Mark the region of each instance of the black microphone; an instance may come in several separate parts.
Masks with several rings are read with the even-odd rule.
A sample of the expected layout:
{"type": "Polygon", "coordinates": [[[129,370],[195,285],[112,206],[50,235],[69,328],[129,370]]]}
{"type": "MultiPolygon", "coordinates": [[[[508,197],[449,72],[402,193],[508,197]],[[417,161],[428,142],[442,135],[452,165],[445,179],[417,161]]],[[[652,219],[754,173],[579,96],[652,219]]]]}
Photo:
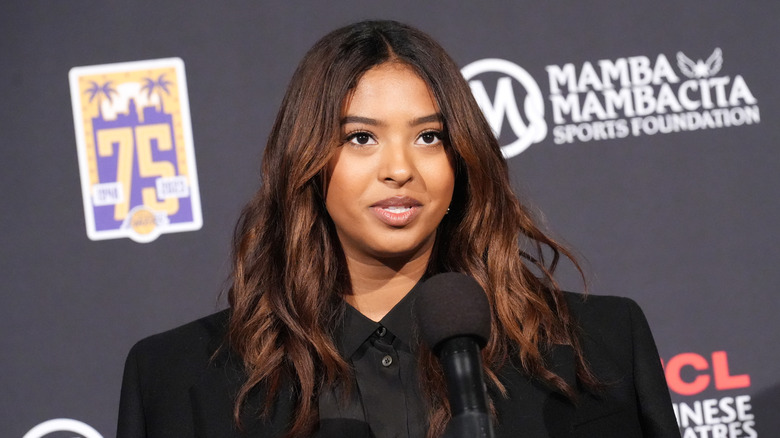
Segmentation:
{"type": "Polygon", "coordinates": [[[494,434],[489,415],[480,350],[486,344],[489,337],[491,324],[490,308],[484,291],[476,280],[469,276],[457,273],[445,273],[433,276],[424,282],[415,301],[415,311],[421,336],[437,356],[442,365],[447,385],[452,417],[444,436],[448,438],[493,438],[494,434]]]}

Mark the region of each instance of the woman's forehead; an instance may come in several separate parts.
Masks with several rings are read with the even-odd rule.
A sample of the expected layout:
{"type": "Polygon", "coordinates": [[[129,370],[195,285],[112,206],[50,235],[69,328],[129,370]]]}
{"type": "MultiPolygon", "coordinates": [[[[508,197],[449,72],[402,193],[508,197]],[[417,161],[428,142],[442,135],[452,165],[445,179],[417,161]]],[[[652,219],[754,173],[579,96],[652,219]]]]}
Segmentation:
{"type": "Polygon", "coordinates": [[[404,62],[393,60],[374,66],[361,75],[356,84],[346,95],[341,106],[341,114],[342,118],[357,107],[364,109],[394,109],[391,107],[429,107],[428,112],[437,114],[439,106],[430,86],[423,78],[414,67],[404,62]]]}

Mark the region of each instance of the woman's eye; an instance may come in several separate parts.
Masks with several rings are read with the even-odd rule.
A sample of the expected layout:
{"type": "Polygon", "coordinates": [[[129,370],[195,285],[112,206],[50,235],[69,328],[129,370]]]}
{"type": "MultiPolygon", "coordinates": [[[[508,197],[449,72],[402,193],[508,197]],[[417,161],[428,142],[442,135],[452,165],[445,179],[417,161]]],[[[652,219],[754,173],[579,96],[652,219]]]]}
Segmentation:
{"type": "Polygon", "coordinates": [[[418,144],[431,145],[437,144],[437,143],[441,142],[441,133],[434,131],[429,131],[421,134],[418,138],[418,144]]]}
{"type": "Polygon", "coordinates": [[[364,132],[358,132],[352,134],[348,136],[347,140],[351,143],[357,145],[365,145],[378,144],[374,139],[371,134],[364,132]]]}

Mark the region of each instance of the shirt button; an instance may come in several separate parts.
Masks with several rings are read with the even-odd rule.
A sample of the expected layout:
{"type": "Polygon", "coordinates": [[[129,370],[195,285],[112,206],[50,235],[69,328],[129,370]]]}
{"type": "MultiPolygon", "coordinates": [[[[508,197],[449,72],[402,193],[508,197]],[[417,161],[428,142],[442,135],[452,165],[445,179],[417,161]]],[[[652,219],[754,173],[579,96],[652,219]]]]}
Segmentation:
{"type": "Polygon", "coordinates": [[[382,362],[381,362],[383,366],[388,367],[392,364],[393,360],[391,356],[389,355],[387,355],[383,357],[382,362]]]}
{"type": "Polygon", "coordinates": [[[385,327],[381,326],[376,330],[376,334],[380,337],[384,337],[387,332],[387,330],[385,327]]]}

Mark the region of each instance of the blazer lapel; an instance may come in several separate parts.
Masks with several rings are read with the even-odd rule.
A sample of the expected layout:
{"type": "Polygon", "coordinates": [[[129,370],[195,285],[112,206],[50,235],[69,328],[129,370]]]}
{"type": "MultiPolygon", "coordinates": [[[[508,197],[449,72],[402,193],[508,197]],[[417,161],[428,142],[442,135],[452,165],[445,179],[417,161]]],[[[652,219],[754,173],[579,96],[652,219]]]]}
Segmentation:
{"type": "Polygon", "coordinates": [[[576,379],[576,371],[574,349],[568,345],[554,345],[543,355],[545,361],[548,365],[549,369],[563,379],[569,385],[576,388],[577,384],[576,379]]]}
{"type": "Polygon", "coordinates": [[[529,378],[518,364],[508,365],[498,374],[508,392],[508,398],[493,394],[498,416],[498,422],[495,435],[500,438],[521,436],[525,438],[569,437],[574,435],[578,425],[609,415],[615,411],[616,405],[600,396],[582,392],[576,378],[575,354],[572,347],[565,345],[555,345],[542,354],[548,368],[563,379],[568,384],[580,392],[579,398],[574,403],[561,392],[538,379],[529,378]]]}
{"type": "Polygon", "coordinates": [[[246,379],[246,375],[238,358],[224,350],[214,359],[200,381],[191,387],[189,391],[192,407],[195,438],[280,438],[286,430],[290,420],[293,407],[292,402],[292,395],[286,387],[279,394],[270,414],[267,418],[260,418],[260,412],[268,401],[263,388],[255,388],[248,397],[242,410],[241,421],[242,426],[240,431],[234,420],[233,411],[236,396],[246,379]]]}
{"type": "MultiPolygon", "coordinates": [[[[561,377],[570,385],[579,391],[578,399],[572,405],[566,398],[566,403],[546,403],[545,418],[549,430],[556,432],[550,435],[555,436],[564,432],[560,426],[565,425],[568,430],[576,430],[577,426],[615,413],[621,410],[621,405],[613,396],[609,395],[609,391],[601,391],[597,390],[583,391],[583,387],[577,383],[575,357],[573,347],[556,344],[551,350],[546,357],[551,370],[561,377]]],[[[604,364],[590,364],[603,370],[604,364]]],[[[615,382],[600,382],[606,385],[614,385],[615,382]]],[[[606,352],[601,356],[607,360],[608,356],[606,352]]]]}
{"type": "MultiPolygon", "coordinates": [[[[546,394],[542,409],[542,416],[547,434],[543,436],[558,437],[569,436],[576,418],[576,406],[564,394],[553,388],[549,388],[549,392],[546,394]]],[[[575,357],[573,348],[568,345],[555,345],[543,356],[549,369],[560,377],[572,388],[577,388],[575,357]]]]}
{"type": "MultiPolygon", "coordinates": [[[[518,437],[533,438],[564,436],[571,430],[575,407],[563,394],[539,379],[529,377],[515,358],[498,372],[498,376],[507,389],[507,397],[505,398],[491,391],[491,395],[497,412],[496,438],[518,437]]],[[[571,385],[576,385],[574,358],[573,350],[569,346],[555,345],[543,353],[543,358],[547,367],[571,385]]]]}

